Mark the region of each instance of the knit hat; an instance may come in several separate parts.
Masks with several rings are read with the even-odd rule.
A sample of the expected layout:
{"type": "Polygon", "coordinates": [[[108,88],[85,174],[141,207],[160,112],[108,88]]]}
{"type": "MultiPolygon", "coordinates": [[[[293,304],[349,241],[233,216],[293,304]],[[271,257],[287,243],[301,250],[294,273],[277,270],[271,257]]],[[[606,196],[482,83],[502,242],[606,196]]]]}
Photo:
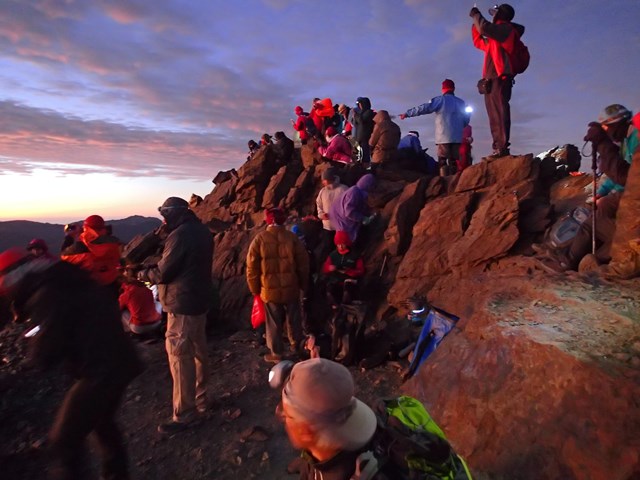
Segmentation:
{"type": "Polygon", "coordinates": [[[502,4],[498,6],[490,8],[489,12],[492,17],[494,17],[499,13],[499,19],[507,21],[511,21],[514,18],[515,14],[514,8],[508,4],[502,4]]]}
{"type": "Polygon", "coordinates": [[[37,239],[32,239],[27,246],[27,250],[29,251],[35,249],[40,249],[44,251],[44,252],[48,252],[48,247],[46,243],[43,239],[35,238],[37,239]]]}
{"type": "Polygon", "coordinates": [[[333,181],[337,175],[335,169],[331,167],[329,167],[323,172],[321,176],[322,180],[326,180],[333,181]]]}
{"type": "Polygon", "coordinates": [[[326,129],[325,134],[327,136],[332,137],[338,134],[338,132],[336,128],[332,126],[331,126],[326,129]]]}
{"type": "Polygon", "coordinates": [[[84,220],[84,226],[87,227],[91,228],[94,230],[100,230],[104,228],[105,224],[104,220],[101,216],[97,215],[91,215],[84,220]]]}
{"type": "Polygon", "coordinates": [[[444,93],[448,91],[454,91],[455,89],[455,83],[450,79],[445,79],[442,83],[442,92],[444,93]]]}
{"type": "Polygon", "coordinates": [[[352,245],[352,242],[347,232],[343,231],[339,230],[341,231],[336,231],[334,238],[334,244],[337,245],[341,245],[339,244],[350,246],[352,245]]]}
{"type": "Polygon", "coordinates": [[[265,210],[265,220],[268,225],[283,225],[285,222],[287,217],[284,211],[281,208],[276,207],[270,208],[265,210]]]}

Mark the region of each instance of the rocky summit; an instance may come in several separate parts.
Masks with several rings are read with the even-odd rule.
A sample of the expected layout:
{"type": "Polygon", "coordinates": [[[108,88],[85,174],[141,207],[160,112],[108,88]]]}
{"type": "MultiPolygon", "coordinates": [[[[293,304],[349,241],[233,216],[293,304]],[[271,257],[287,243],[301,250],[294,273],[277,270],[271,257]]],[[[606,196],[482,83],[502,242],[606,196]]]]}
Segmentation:
{"type": "MultiPolygon", "coordinates": [[[[532,154],[481,160],[455,177],[429,177],[413,169],[396,166],[377,173],[378,183],[369,197],[370,207],[380,214],[367,231],[365,290],[373,313],[369,329],[396,335],[406,329],[407,298],[423,294],[430,303],[462,318],[454,330],[403,389],[422,400],[479,478],[525,478],[627,479],[640,472],[640,280],[611,281],[595,273],[570,273],[554,276],[542,271],[533,257],[532,242],[540,242],[553,221],[586,201],[590,175],[567,176],[549,167],[549,158],[535,158],[532,154]]],[[[267,147],[236,171],[220,172],[214,180],[215,187],[194,210],[216,235],[213,271],[220,290],[218,322],[233,330],[249,328],[250,297],[244,277],[244,262],[250,240],[264,226],[262,209],[276,205],[287,209],[291,225],[314,213],[321,175],[328,166],[309,146],[301,146],[290,163],[278,166],[267,147]]],[[[357,164],[340,170],[341,181],[351,186],[365,172],[357,164]]]]}

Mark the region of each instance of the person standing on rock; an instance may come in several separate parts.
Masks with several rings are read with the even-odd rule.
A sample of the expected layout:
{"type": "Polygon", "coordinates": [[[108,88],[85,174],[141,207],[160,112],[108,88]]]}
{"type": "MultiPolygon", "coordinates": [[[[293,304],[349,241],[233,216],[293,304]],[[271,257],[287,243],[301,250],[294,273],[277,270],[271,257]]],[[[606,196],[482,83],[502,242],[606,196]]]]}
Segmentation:
{"type": "Polygon", "coordinates": [[[362,151],[362,163],[367,166],[370,164],[371,158],[371,154],[369,145],[369,141],[374,128],[374,119],[375,113],[372,109],[370,100],[366,97],[357,97],[357,108],[354,109],[355,113],[354,122],[353,126],[355,131],[355,138],[362,151]]]}
{"type": "Polygon", "coordinates": [[[176,197],[168,197],[159,209],[169,233],[165,241],[162,257],[156,266],[138,272],[138,280],[158,285],[159,300],[167,314],[167,327],[165,344],[173,382],[173,412],[171,421],[159,425],[158,432],[172,435],[197,423],[197,413],[204,413],[207,408],[207,388],[208,360],[205,328],[212,287],[211,273],[213,249],[212,235],[189,208],[186,200],[176,197]]]}
{"type": "Polygon", "coordinates": [[[455,83],[449,79],[445,79],[442,83],[442,95],[433,98],[427,103],[409,109],[404,113],[400,114],[400,119],[435,113],[435,140],[437,147],[438,162],[441,176],[451,175],[456,173],[460,152],[460,145],[462,141],[464,128],[469,124],[469,114],[465,112],[466,106],[465,101],[455,95],[455,83]]]}
{"type": "Polygon", "coordinates": [[[264,303],[266,318],[266,342],[270,352],[263,357],[266,362],[278,363],[285,355],[282,337],[285,323],[291,350],[296,351],[301,348],[303,339],[300,305],[300,294],[306,291],[309,278],[309,258],[304,246],[295,234],[285,228],[286,215],[281,208],[270,208],[265,211],[266,229],[256,235],[250,245],[246,259],[246,279],[251,294],[255,296],[259,295],[264,303]]]}
{"type": "Polygon", "coordinates": [[[323,173],[321,179],[322,187],[316,199],[317,215],[322,221],[323,228],[320,243],[319,263],[323,261],[333,248],[335,230],[331,227],[330,214],[331,207],[338,197],[339,197],[349,188],[340,182],[340,178],[337,174],[335,168],[329,167],[323,173]]]}
{"type": "Polygon", "coordinates": [[[395,123],[391,119],[387,110],[379,110],[374,117],[374,121],[375,125],[369,140],[370,149],[372,153],[371,165],[379,168],[384,164],[388,164],[397,159],[397,150],[401,135],[400,127],[395,123]]]}
{"type": "Polygon", "coordinates": [[[483,78],[479,84],[479,91],[483,94],[493,141],[493,157],[500,157],[509,155],[511,119],[510,112],[510,102],[515,75],[512,63],[506,49],[513,49],[515,38],[520,38],[523,34],[526,27],[512,22],[516,12],[513,7],[506,3],[489,9],[489,13],[493,16],[492,22],[487,21],[475,5],[471,10],[469,15],[473,19],[472,32],[472,39],[475,47],[485,52],[483,68],[483,78]]]}
{"type": "Polygon", "coordinates": [[[73,384],[66,393],[48,435],[47,449],[53,460],[48,472],[53,479],[78,479],[93,478],[87,459],[85,440],[90,433],[94,432],[102,458],[102,478],[124,480],[129,478],[127,452],[115,416],[127,386],[143,369],[134,349],[120,325],[120,313],[108,290],[91,278],[89,272],[76,265],[43,257],[35,258],[22,249],[10,249],[0,254],[0,296],[12,299],[15,312],[37,326],[27,333],[31,360],[45,368],[65,363],[73,377],[73,384]]]}

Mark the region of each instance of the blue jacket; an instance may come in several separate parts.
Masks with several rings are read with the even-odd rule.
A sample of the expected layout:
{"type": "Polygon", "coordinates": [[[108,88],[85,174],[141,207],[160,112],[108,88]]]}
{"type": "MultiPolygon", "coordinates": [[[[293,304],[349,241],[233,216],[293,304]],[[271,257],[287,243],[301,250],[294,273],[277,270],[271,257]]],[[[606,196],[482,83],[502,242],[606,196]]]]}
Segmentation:
{"type": "Polygon", "coordinates": [[[466,104],[463,100],[451,93],[446,94],[432,98],[429,102],[410,109],[405,112],[407,117],[413,117],[432,113],[436,113],[435,124],[435,144],[462,143],[462,132],[464,128],[469,122],[469,116],[465,111],[466,104]]]}
{"type": "Polygon", "coordinates": [[[398,149],[409,149],[419,154],[422,153],[422,148],[420,140],[417,136],[410,134],[405,135],[400,141],[398,145],[398,149]]]}

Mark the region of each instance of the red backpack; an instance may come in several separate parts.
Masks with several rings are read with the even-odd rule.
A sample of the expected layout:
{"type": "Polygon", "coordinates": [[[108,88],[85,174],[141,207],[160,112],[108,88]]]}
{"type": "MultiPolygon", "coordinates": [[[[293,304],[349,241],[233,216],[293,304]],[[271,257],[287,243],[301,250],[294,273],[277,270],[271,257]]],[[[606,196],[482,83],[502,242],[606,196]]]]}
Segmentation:
{"type": "Polygon", "coordinates": [[[530,54],[528,49],[521,40],[518,32],[514,26],[512,34],[513,34],[503,45],[504,48],[508,55],[513,75],[521,74],[526,70],[530,62],[530,54]]]}

